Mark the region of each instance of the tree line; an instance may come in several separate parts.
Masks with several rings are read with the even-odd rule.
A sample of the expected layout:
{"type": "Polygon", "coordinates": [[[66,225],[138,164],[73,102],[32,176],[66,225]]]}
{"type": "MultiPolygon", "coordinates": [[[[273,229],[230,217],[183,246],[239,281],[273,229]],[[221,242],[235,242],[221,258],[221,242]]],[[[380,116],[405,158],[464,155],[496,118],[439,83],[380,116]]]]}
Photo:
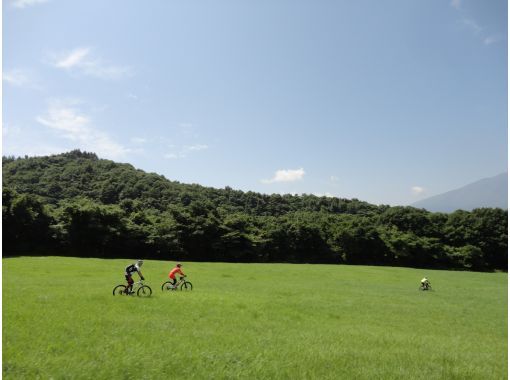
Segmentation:
{"type": "Polygon", "coordinates": [[[170,181],[163,176],[138,170],[130,165],[101,159],[92,153],[74,151],[45,157],[3,157],[3,174],[2,209],[4,254],[56,254],[89,257],[143,257],[147,259],[164,259],[198,261],[326,263],[382,265],[480,270],[507,270],[507,210],[492,208],[476,209],[470,212],[459,210],[453,213],[434,213],[411,207],[378,206],[357,200],[307,195],[268,195],[234,190],[230,188],[216,189],[170,181]]]}

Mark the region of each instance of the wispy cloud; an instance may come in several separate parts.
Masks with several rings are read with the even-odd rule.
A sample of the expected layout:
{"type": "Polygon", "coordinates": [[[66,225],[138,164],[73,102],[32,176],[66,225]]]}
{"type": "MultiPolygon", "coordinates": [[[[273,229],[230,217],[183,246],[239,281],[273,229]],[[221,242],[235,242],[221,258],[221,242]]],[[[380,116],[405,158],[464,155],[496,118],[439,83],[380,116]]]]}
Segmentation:
{"type": "Polygon", "coordinates": [[[451,0],[451,1],[450,5],[454,8],[460,10],[461,8],[461,0],[451,0]]]}
{"type": "Polygon", "coordinates": [[[484,45],[491,45],[498,42],[502,40],[501,35],[496,34],[490,36],[487,31],[475,18],[471,17],[466,9],[463,9],[463,0],[451,0],[450,4],[456,11],[456,12],[460,17],[459,21],[463,28],[469,31],[475,35],[484,45]]]}
{"type": "Polygon", "coordinates": [[[54,66],[58,68],[70,69],[70,68],[82,65],[84,65],[85,59],[90,52],[90,48],[79,48],[67,53],[66,53],[54,62],[54,66]]]}
{"type": "Polygon", "coordinates": [[[98,153],[101,156],[109,158],[119,158],[124,156],[130,150],[113,141],[108,134],[92,127],[90,117],[76,108],[76,102],[62,101],[54,101],[50,103],[45,115],[35,117],[37,122],[55,131],[59,137],[72,141],[80,148],[98,153]]]}
{"type": "Polygon", "coordinates": [[[69,149],[69,147],[62,146],[58,146],[51,142],[44,140],[41,135],[31,128],[22,128],[18,125],[3,123],[2,128],[2,135],[3,139],[2,144],[3,155],[24,156],[24,155],[33,156],[39,156],[60,153],[69,149]],[[33,144],[35,139],[38,144],[33,144]]]}
{"type": "Polygon", "coordinates": [[[425,191],[426,190],[422,187],[418,186],[413,186],[411,189],[412,193],[415,195],[420,195],[424,193],[425,191]]]}
{"type": "Polygon", "coordinates": [[[336,196],[328,192],[324,192],[326,193],[314,193],[312,194],[318,197],[324,197],[331,198],[336,196]]]}
{"type": "Polygon", "coordinates": [[[75,72],[102,79],[110,79],[112,80],[124,78],[132,75],[132,69],[128,66],[122,66],[114,65],[93,54],[92,48],[86,47],[80,47],[73,50],[57,54],[50,54],[50,64],[56,68],[65,70],[71,72],[75,72]]]}
{"type": "Polygon", "coordinates": [[[260,181],[267,184],[271,183],[284,182],[292,182],[300,180],[304,177],[305,173],[304,168],[293,170],[294,169],[283,170],[277,170],[274,175],[271,179],[264,179],[260,181]]]}
{"type": "Polygon", "coordinates": [[[474,33],[476,34],[480,34],[481,31],[482,33],[483,28],[475,21],[473,19],[467,18],[463,18],[461,21],[466,27],[474,33]]]}
{"type": "Polygon", "coordinates": [[[208,146],[204,144],[195,144],[193,145],[187,145],[183,147],[183,150],[187,152],[204,150],[208,148],[208,146]]]}
{"type": "Polygon", "coordinates": [[[171,145],[169,147],[174,149],[172,152],[167,152],[169,153],[164,154],[164,157],[170,159],[175,159],[184,158],[188,157],[191,153],[208,149],[209,147],[208,145],[202,144],[195,144],[193,145],[185,145],[179,148],[175,149],[176,148],[175,146],[171,145]]]}
{"type": "Polygon", "coordinates": [[[148,141],[147,140],[146,138],[138,137],[133,137],[129,140],[133,143],[136,144],[144,144],[148,141]]]}
{"type": "Polygon", "coordinates": [[[16,86],[25,86],[31,83],[27,72],[23,70],[19,69],[14,69],[3,72],[2,77],[3,81],[11,85],[16,86]]]}
{"type": "Polygon", "coordinates": [[[12,6],[19,9],[27,8],[27,7],[31,6],[48,2],[48,0],[13,0],[11,3],[12,6]]]}
{"type": "Polygon", "coordinates": [[[502,39],[501,36],[497,35],[491,35],[493,36],[486,37],[483,42],[484,42],[485,45],[490,45],[498,42],[502,39]]]}

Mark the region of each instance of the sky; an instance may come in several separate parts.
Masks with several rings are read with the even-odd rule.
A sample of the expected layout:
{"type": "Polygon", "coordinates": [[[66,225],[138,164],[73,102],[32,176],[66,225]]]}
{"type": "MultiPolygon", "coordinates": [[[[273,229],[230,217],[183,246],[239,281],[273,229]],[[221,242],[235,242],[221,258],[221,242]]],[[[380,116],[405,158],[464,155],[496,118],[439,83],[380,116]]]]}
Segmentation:
{"type": "Polygon", "coordinates": [[[79,149],[184,183],[265,193],[311,194],[363,200],[375,204],[404,205],[507,171],[508,157],[507,2],[503,0],[337,0],[177,1],[93,0],[4,0],[2,11],[2,154],[18,156],[41,156],[79,149]]]}

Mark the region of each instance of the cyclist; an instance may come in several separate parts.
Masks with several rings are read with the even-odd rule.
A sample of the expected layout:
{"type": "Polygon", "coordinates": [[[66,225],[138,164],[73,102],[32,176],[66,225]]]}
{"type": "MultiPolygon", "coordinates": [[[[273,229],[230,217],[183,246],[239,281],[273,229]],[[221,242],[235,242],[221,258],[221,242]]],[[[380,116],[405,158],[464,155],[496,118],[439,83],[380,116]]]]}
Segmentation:
{"type": "Polygon", "coordinates": [[[184,277],[186,276],[182,271],[181,269],[182,265],[181,263],[177,263],[175,267],[169,272],[169,277],[172,281],[172,285],[174,288],[177,282],[176,276],[175,278],[176,273],[178,273],[184,277]]]}
{"type": "Polygon", "coordinates": [[[424,289],[428,290],[431,284],[429,280],[428,281],[427,277],[424,277],[421,281],[421,287],[424,289]]]}
{"type": "Polygon", "coordinates": [[[140,270],[140,269],[143,264],[143,260],[137,260],[136,263],[131,264],[126,267],[125,270],[125,277],[127,281],[128,285],[126,288],[126,293],[128,294],[132,294],[132,287],[134,282],[132,278],[132,274],[136,272],[137,272],[140,277],[141,280],[144,280],[144,278],[140,270]]]}

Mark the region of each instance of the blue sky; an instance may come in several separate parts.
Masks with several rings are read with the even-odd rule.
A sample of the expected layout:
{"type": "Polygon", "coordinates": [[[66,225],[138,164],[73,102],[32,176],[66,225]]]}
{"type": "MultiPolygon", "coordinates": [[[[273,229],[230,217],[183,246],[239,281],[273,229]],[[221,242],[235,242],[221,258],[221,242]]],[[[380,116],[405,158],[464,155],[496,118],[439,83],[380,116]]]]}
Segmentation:
{"type": "Polygon", "coordinates": [[[4,155],[47,155],[79,148],[181,182],[267,193],[305,193],[361,199],[376,204],[404,205],[507,170],[507,4],[504,0],[478,1],[469,0],[245,1],[118,1],[8,0],[3,2],[3,84],[2,147],[4,155]]]}

